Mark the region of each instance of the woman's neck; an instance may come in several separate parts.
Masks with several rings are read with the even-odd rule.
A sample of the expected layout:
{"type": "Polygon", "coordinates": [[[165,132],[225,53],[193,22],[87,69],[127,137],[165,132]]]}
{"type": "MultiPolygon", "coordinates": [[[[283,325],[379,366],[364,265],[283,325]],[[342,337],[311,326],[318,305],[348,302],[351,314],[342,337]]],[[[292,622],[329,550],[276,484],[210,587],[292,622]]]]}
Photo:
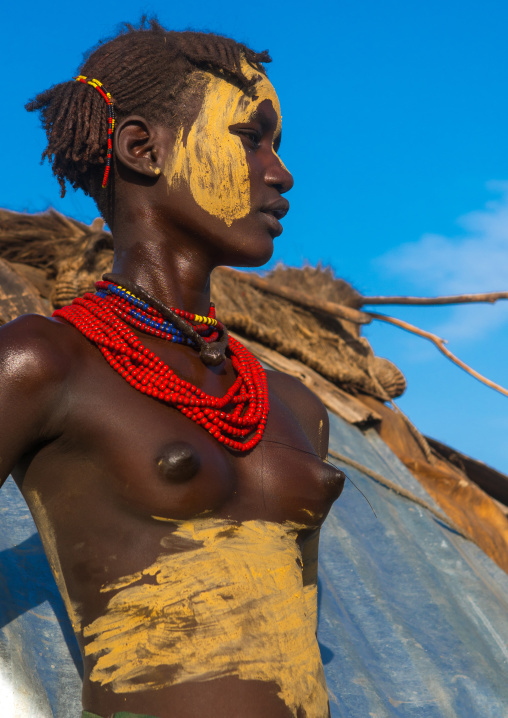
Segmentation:
{"type": "Polygon", "coordinates": [[[214,266],[204,252],[199,250],[196,242],[189,242],[187,238],[164,234],[159,228],[155,227],[149,222],[143,221],[141,229],[130,223],[115,222],[114,233],[115,254],[112,272],[140,286],[147,292],[166,305],[201,314],[208,314],[210,302],[210,274],[214,266]]]}

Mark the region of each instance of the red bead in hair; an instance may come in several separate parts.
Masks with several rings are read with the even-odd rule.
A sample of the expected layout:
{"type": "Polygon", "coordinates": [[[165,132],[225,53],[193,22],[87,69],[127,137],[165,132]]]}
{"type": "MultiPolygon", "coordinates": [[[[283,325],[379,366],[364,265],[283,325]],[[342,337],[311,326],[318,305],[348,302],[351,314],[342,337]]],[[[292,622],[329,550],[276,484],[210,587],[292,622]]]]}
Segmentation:
{"type": "Polygon", "coordinates": [[[105,188],[109,177],[113,146],[112,145],[112,136],[114,131],[115,123],[114,103],[111,94],[105,90],[103,85],[98,79],[90,79],[83,75],[79,75],[73,79],[84,84],[88,84],[99,92],[108,105],[109,110],[108,125],[108,135],[105,172],[103,178],[102,187],[105,188]]]}

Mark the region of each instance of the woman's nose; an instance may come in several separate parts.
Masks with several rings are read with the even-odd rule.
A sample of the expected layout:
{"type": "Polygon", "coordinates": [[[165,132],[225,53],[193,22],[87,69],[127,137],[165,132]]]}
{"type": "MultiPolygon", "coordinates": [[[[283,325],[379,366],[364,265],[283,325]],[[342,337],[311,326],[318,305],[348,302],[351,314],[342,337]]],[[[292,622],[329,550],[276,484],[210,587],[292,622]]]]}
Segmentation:
{"type": "Polygon", "coordinates": [[[267,185],[276,187],[281,194],[282,194],[290,190],[294,184],[293,176],[292,175],[275,152],[272,152],[272,160],[266,169],[264,180],[267,185]]]}

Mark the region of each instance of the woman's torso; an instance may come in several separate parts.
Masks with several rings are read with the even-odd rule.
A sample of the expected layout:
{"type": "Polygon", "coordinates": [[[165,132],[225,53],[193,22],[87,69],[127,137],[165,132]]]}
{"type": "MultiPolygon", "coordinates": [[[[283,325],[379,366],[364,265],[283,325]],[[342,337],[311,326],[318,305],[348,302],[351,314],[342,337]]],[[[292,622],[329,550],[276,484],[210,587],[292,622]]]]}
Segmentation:
{"type": "MultiPolygon", "coordinates": [[[[48,557],[76,630],[85,661],[84,708],[103,715],[124,709],[166,718],[173,716],[303,716],[321,718],[327,715],[326,690],[315,633],[315,581],[302,576],[302,550],[308,537],[313,536],[342,487],[342,476],[318,458],[319,428],[314,428],[321,408],[292,380],[269,373],[270,412],[263,441],[249,454],[233,455],[181,413],[137,392],[109,367],[98,351],[73,330],[60,325],[54,331],[71,333],[77,349],[64,394],[66,405],[55,439],[37,448],[15,473],[40,530],[48,557]]],[[[143,338],[177,373],[212,394],[223,395],[233,380],[232,369],[205,370],[191,350],[143,338]]]]}

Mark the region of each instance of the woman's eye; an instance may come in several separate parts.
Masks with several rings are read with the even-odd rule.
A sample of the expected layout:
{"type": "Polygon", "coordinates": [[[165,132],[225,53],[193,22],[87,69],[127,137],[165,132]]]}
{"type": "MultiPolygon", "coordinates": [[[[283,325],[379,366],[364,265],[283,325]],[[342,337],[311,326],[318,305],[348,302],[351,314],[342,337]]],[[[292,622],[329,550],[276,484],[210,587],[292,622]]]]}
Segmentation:
{"type": "Polygon", "coordinates": [[[240,135],[248,140],[250,145],[256,149],[258,148],[260,144],[261,138],[258,132],[251,130],[241,130],[240,135]]]}

